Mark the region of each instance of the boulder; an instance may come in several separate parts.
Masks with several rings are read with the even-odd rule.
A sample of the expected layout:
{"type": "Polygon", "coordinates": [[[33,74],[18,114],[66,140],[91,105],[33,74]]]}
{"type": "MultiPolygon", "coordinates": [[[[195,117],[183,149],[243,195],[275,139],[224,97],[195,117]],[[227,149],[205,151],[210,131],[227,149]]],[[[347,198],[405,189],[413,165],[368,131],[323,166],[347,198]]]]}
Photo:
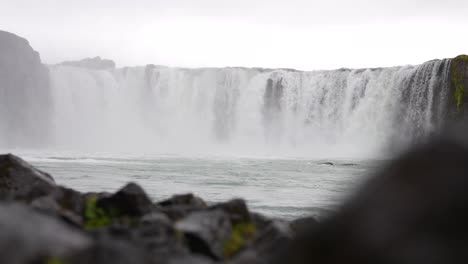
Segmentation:
{"type": "Polygon", "coordinates": [[[0,203],[0,241],[1,263],[17,264],[30,263],[39,260],[44,257],[63,257],[83,249],[91,245],[90,239],[59,221],[51,217],[40,214],[22,204],[11,203],[11,204],[0,203]]]}
{"type": "Polygon", "coordinates": [[[106,236],[101,236],[96,238],[92,245],[80,251],[70,255],[54,263],[86,264],[92,263],[107,264],[150,264],[154,263],[146,253],[144,250],[137,247],[126,241],[113,238],[106,236]]]}
{"type": "Polygon", "coordinates": [[[222,211],[218,210],[211,211],[200,211],[191,213],[185,218],[176,223],[176,229],[183,233],[192,252],[205,255],[214,259],[215,260],[219,260],[224,258],[224,244],[231,234],[232,228],[230,220],[228,215],[222,211]]]}
{"type": "Polygon", "coordinates": [[[175,195],[168,199],[160,202],[158,204],[164,207],[177,206],[189,206],[197,208],[206,208],[207,206],[205,201],[199,197],[196,196],[191,193],[187,193],[189,194],[175,195]]]}
{"type": "Polygon", "coordinates": [[[313,217],[302,217],[304,218],[299,218],[294,220],[290,222],[290,226],[292,230],[295,234],[301,234],[306,232],[312,229],[317,227],[318,223],[318,221],[313,217]]]}
{"type": "Polygon", "coordinates": [[[206,202],[200,198],[190,193],[189,194],[175,195],[168,199],[158,203],[160,210],[164,212],[172,221],[177,221],[185,217],[192,212],[208,208],[206,202]]]}
{"type": "Polygon", "coordinates": [[[258,231],[255,239],[248,248],[252,250],[257,254],[259,259],[261,259],[267,263],[271,263],[281,256],[284,251],[287,247],[292,241],[293,237],[293,233],[288,222],[280,220],[273,220],[263,229],[258,231]]]}
{"type": "Polygon", "coordinates": [[[151,212],[154,207],[150,199],[142,188],[138,185],[134,183],[129,183],[113,195],[98,200],[96,205],[100,208],[105,210],[114,212],[119,215],[124,215],[140,217],[146,214],[151,212]]]}
{"type": "Polygon", "coordinates": [[[57,202],[62,210],[70,211],[80,216],[84,209],[85,196],[81,193],[72,189],[60,186],[54,190],[54,191],[51,195],[53,199],[57,202]]]}
{"type": "Polygon", "coordinates": [[[214,205],[210,207],[210,209],[215,210],[221,210],[229,215],[232,224],[234,225],[239,223],[250,222],[251,218],[250,213],[246,204],[244,200],[240,199],[234,199],[227,202],[219,203],[214,205]]]}
{"type": "Polygon", "coordinates": [[[53,179],[50,175],[35,168],[20,158],[10,154],[0,155],[0,192],[6,194],[10,195],[18,199],[31,200],[38,197],[50,194],[55,190],[56,186],[53,179]]]}

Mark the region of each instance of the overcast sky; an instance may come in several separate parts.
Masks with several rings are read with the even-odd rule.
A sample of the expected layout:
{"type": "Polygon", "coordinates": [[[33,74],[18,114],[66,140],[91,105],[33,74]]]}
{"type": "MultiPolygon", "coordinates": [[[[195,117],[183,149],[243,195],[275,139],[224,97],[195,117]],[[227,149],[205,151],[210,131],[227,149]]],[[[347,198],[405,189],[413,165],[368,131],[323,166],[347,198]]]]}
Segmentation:
{"type": "Polygon", "coordinates": [[[0,0],[0,30],[6,30],[27,38],[46,63],[54,63],[67,60],[98,56],[113,59],[120,66],[155,64],[190,67],[211,66],[249,66],[294,68],[308,70],[348,67],[352,68],[418,64],[431,59],[451,57],[468,52],[468,0],[284,0],[125,0],[0,0]]]}

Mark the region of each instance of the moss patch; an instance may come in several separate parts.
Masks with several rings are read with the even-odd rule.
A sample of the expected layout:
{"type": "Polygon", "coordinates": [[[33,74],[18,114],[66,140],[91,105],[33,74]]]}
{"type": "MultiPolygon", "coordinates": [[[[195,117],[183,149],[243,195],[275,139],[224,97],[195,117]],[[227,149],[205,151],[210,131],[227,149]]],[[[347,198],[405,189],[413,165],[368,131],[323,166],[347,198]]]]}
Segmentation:
{"type": "Polygon", "coordinates": [[[256,232],[256,227],[253,223],[249,222],[243,222],[245,223],[240,223],[233,226],[231,234],[229,238],[224,242],[224,246],[223,253],[226,258],[229,258],[236,254],[246,243],[246,241],[254,236],[256,232]]]}
{"type": "Polygon", "coordinates": [[[47,258],[44,262],[44,264],[67,264],[67,262],[61,258],[57,257],[51,257],[47,258]]]}
{"type": "Polygon", "coordinates": [[[94,229],[101,228],[107,226],[111,224],[113,218],[115,218],[119,213],[114,210],[105,210],[97,206],[97,198],[94,196],[90,196],[86,198],[85,202],[84,217],[84,221],[85,229],[89,230],[94,229]]]}
{"type": "Polygon", "coordinates": [[[454,95],[456,103],[457,109],[458,110],[460,109],[463,103],[463,98],[465,94],[465,89],[464,85],[465,73],[463,72],[464,68],[468,66],[468,55],[460,55],[453,59],[451,63],[451,67],[450,72],[451,72],[450,79],[452,86],[455,90],[454,91],[454,95]]]}

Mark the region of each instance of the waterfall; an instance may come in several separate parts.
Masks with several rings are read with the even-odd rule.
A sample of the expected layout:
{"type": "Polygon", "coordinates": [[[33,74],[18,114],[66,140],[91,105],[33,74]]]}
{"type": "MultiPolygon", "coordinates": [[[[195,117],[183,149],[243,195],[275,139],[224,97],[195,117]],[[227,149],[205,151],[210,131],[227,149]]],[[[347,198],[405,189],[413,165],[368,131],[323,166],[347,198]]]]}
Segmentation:
{"type": "Polygon", "coordinates": [[[258,155],[320,156],[352,155],[373,155],[395,150],[408,144],[422,139],[440,127],[444,118],[448,93],[448,73],[450,60],[434,60],[421,65],[386,68],[305,72],[285,69],[211,68],[195,69],[173,68],[150,65],[142,67],[111,69],[92,69],[67,65],[49,66],[50,82],[50,125],[47,148],[83,151],[131,152],[140,153],[190,153],[258,155]]]}

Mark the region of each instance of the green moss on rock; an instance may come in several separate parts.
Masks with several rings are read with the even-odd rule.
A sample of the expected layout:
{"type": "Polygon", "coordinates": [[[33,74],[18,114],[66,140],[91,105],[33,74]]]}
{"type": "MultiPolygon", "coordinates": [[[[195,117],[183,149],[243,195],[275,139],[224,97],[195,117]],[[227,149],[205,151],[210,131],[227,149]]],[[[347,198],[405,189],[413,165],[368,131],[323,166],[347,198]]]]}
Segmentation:
{"type": "Polygon", "coordinates": [[[107,226],[111,224],[113,218],[115,218],[119,213],[114,210],[105,210],[97,206],[97,198],[94,196],[90,196],[86,198],[85,202],[84,217],[84,221],[85,229],[94,229],[101,228],[107,226]]]}
{"type": "Polygon", "coordinates": [[[248,239],[253,237],[256,232],[256,227],[253,223],[249,222],[243,222],[233,226],[231,234],[229,238],[224,242],[224,246],[223,253],[226,258],[229,258],[236,254],[238,251],[244,247],[248,239]]]}
{"type": "Polygon", "coordinates": [[[450,73],[451,71],[450,79],[452,87],[454,87],[454,94],[456,105],[458,111],[460,109],[463,103],[463,98],[465,95],[465,79],[466,77],[463,71],[468,65],[468,55],[460,55],[453,59],[451,63],[450,73]]]}
{"type": "Polygon", "coordinates": [[[67,260],[66,262],[64,259],[57,257],[51,257],[47,258],[44,262],[44,264],[67,264],[67,260]]]}

